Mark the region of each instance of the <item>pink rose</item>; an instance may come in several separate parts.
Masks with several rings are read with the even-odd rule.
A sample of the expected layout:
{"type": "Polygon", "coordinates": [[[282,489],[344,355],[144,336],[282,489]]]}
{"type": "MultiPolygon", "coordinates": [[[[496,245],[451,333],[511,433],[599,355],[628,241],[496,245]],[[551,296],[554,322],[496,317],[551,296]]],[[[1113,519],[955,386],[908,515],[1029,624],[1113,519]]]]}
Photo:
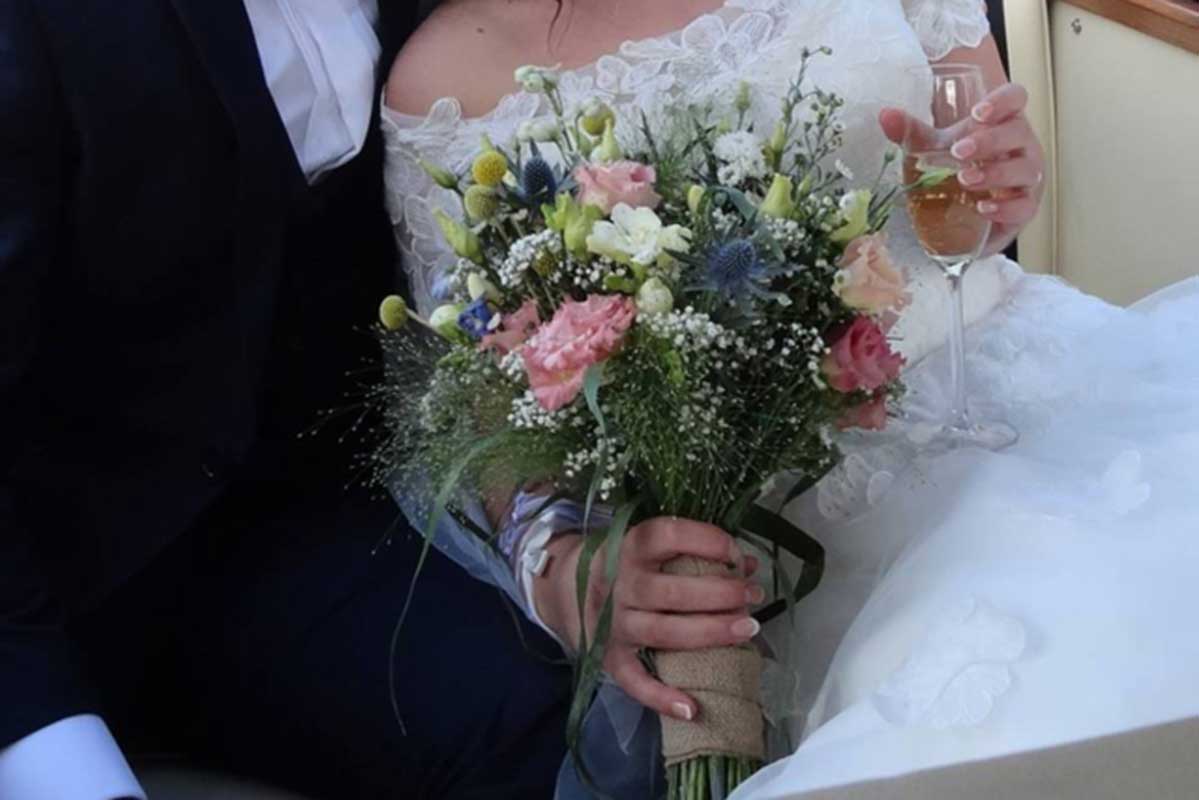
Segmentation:
{"type": "Polygon", "coordinates": [[[879,393],[864,403],[850,409],[837,420],[835,425],[841,430],[846,430],[852,428],[859,428],[867,430],[880,431],[885,429],[887,421],[886,395],[879,393]]]}
{"type": "Polygon", "coordinates": [[[619,161],[608,164],[581,164],[574,172],[574,177],[579,186],[577,200],[582,205],[593,205],[601,209],[606,216],[616,206],[622,203],[634,207],[655,208],[663,199],[655,192],[656,171],[653,167],[630,161],[619,161]]]}
{"type": "Polygon", "coordinates": [[[536,301],[527,300],[517,311],[503,317],[499,331],[482,337],[480,347],[485,350],[493,349],[502,355],[506,355],[520,347],[534,333],[541,322],[536,301]]]}
{"type": "Polygon", "coordinates": [[[903,274],[894,265],[882,234],[874,234],[853,239],[839,262],[840,271],[836,275],[836,293],[849,307],[872,314],[880,314],[888,310],[903,308],[909,301],[903,274]]]}
{"type": "Polygon", "coordinates": [[[636,315],[636,305],[632,298],[619,295],[592,295],[582,302],[566,300],[550,322],[543,325],[520,350],[531,387],[541,406],[550,411],[555,411],[571,403],[582,389],[585,373],[588,368],[609,358],[620,346],[636,315]]]}
{"type": "Polygon", "coordinates": [[[904,358],[892,351],[884,333],[876,321],[867,317],[859,317],[848,326],[831,347],[831,353],[824,358],[823,371],[829,383],[837,392],[848,393],[860,390],[872,393],[897,378],[904,363],[904,358]]]}

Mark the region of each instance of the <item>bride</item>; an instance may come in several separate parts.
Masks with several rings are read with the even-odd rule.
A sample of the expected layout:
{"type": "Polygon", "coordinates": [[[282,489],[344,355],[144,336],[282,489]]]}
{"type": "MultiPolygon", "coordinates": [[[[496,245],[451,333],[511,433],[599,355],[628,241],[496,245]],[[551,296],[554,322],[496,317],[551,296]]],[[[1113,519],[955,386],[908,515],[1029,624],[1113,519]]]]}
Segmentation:
{"type": "MultiPolygon", "coordinates": [[[[655,796],[656,772],[619,767],[653,751],[651,729],[628,698],[663,714],[691,719],[695,700],[652,679],[636,656],[641,647],[680,649],[732,644],[764,634],[778,659],[766,687],[777,760],[735,795],[765,798],[1070,742],[1199,714],[1199,688],[1192,678],[1199,640],[1185,610],[1199,607],[1199,511],[1189,491],[1199,444],[1199,366],[1187,348],[1199,332],[1199,286],[1185,282],[1129,310],[1114,308],[994,255],[975,264],[966,278],[971,404],[1018,427],[1021,442],[1000,454],[966,449],[935,455],[922,451],[919,434],[944,412],[945,280],[920,250],[902,212],[891,223],[891,248],[908,270],[914,299],[894,334],[908,359],[908,399],[888,435],[844,440],[842,466],[787,511],[830,552],[824,584],[775,629],[761,632],[747,611],[763,597],[753,574],[758,564],[721,531],[687,522],[657,519],[632,530],[623,551],[612,644],[604,665],[616,686],[606,688],[587,729],[612,796],[655,796]],[[658,565],[680,552],[743,561],[744,580],[667,578],[658,565]]],[[[547,113],[540,95],[512,91],[512,71],[526,63],[561,64],[560,88],[568,104],[598,96],[619,110],[655,112],[675,100],[733,96],[743,80],[780,95],[803,48],[832,47],[833,55],[812,63],[811,80],[846,99],[844,170],[867,174],[902,132],[915,88],[907,69],[942,60],[981,66],[992,91],[972,112],[977,124],[955,146],[955,155],[979,163],[960,180],[997,198],[978,209],[995,223],[987,253],[999,254],[1037,211],[1043,165],[1040,147],[1023,117],[1024,90],[1006,82],[980,0],[573,0],[451,0],[436,11],[400,54],[391,74],[384,107],[389,204],[411,291],[423,313],[431,309],[453,255],[443,246],[433,212],[462,215],[456,196],[432,183],[421,162],[466,170],[482,136],[512,143],[547,113]]],[[[572,570],[579,546],[567,508],[549,524],[503,531],[510,572],[455,551],[477,574],[502,585],[567,648],[578,639],[572,570]]],[[[559,795],[577,796],[573,771],[564,766],[559,795]]]]}

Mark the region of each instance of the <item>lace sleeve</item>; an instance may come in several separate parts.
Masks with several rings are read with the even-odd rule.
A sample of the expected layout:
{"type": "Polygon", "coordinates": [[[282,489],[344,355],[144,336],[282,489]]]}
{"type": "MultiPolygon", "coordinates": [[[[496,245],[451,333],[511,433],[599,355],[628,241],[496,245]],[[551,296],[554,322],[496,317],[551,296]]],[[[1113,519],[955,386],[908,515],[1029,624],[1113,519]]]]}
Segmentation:
{"type": "Polygon", "coordinates": [[[937,61],[958,47],[977,47],[990,32],[990,25],[987,17],[986,4],[983,0],[902,0],[905,13],[910,25],[916,33],[930,61],[937,61]]]}

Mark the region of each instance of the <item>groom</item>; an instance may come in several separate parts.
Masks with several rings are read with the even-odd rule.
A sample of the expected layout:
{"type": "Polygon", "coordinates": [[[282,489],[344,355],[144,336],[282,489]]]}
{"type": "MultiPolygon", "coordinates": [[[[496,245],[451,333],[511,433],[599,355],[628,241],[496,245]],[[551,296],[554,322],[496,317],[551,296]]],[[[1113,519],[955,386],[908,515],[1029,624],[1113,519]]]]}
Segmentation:
{"type": "MultiPolygon", "coordinates": [[[[0,5],[0,796],[6,800],[104,800],[145,796],[124,756],[179,753],[320,797],[549,797],[561,753],[568,674],[528,653],[495,593],[437,557],[426,570],[392,661],[389,643],[419,549],[392,506],[346,486],[358,439],[341,445],[338,427],[297,439],[322,409],[351,406],[347,376],[373,357],[373,342],[360,332],[392,282],[394,255],[382,197],[376,77],[418,20],[417,3],[403,0],[155,0],[1,0],[0,5]]],[[[524,630],[533,648],[549,645],[539,631],[524,630]]]]}

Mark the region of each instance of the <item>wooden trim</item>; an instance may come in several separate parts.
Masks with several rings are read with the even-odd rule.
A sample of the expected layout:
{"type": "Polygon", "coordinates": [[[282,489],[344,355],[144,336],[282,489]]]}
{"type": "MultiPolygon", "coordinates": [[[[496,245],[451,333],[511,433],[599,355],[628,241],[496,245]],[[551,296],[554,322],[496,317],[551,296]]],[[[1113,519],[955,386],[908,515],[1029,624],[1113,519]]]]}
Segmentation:
{"type": "Polygon", "coordinates": [[[1065,4],[1085,9],[1168,43],[1199,54],[1199,3],[1195,0],[1062,0],[1065,4]]]}

